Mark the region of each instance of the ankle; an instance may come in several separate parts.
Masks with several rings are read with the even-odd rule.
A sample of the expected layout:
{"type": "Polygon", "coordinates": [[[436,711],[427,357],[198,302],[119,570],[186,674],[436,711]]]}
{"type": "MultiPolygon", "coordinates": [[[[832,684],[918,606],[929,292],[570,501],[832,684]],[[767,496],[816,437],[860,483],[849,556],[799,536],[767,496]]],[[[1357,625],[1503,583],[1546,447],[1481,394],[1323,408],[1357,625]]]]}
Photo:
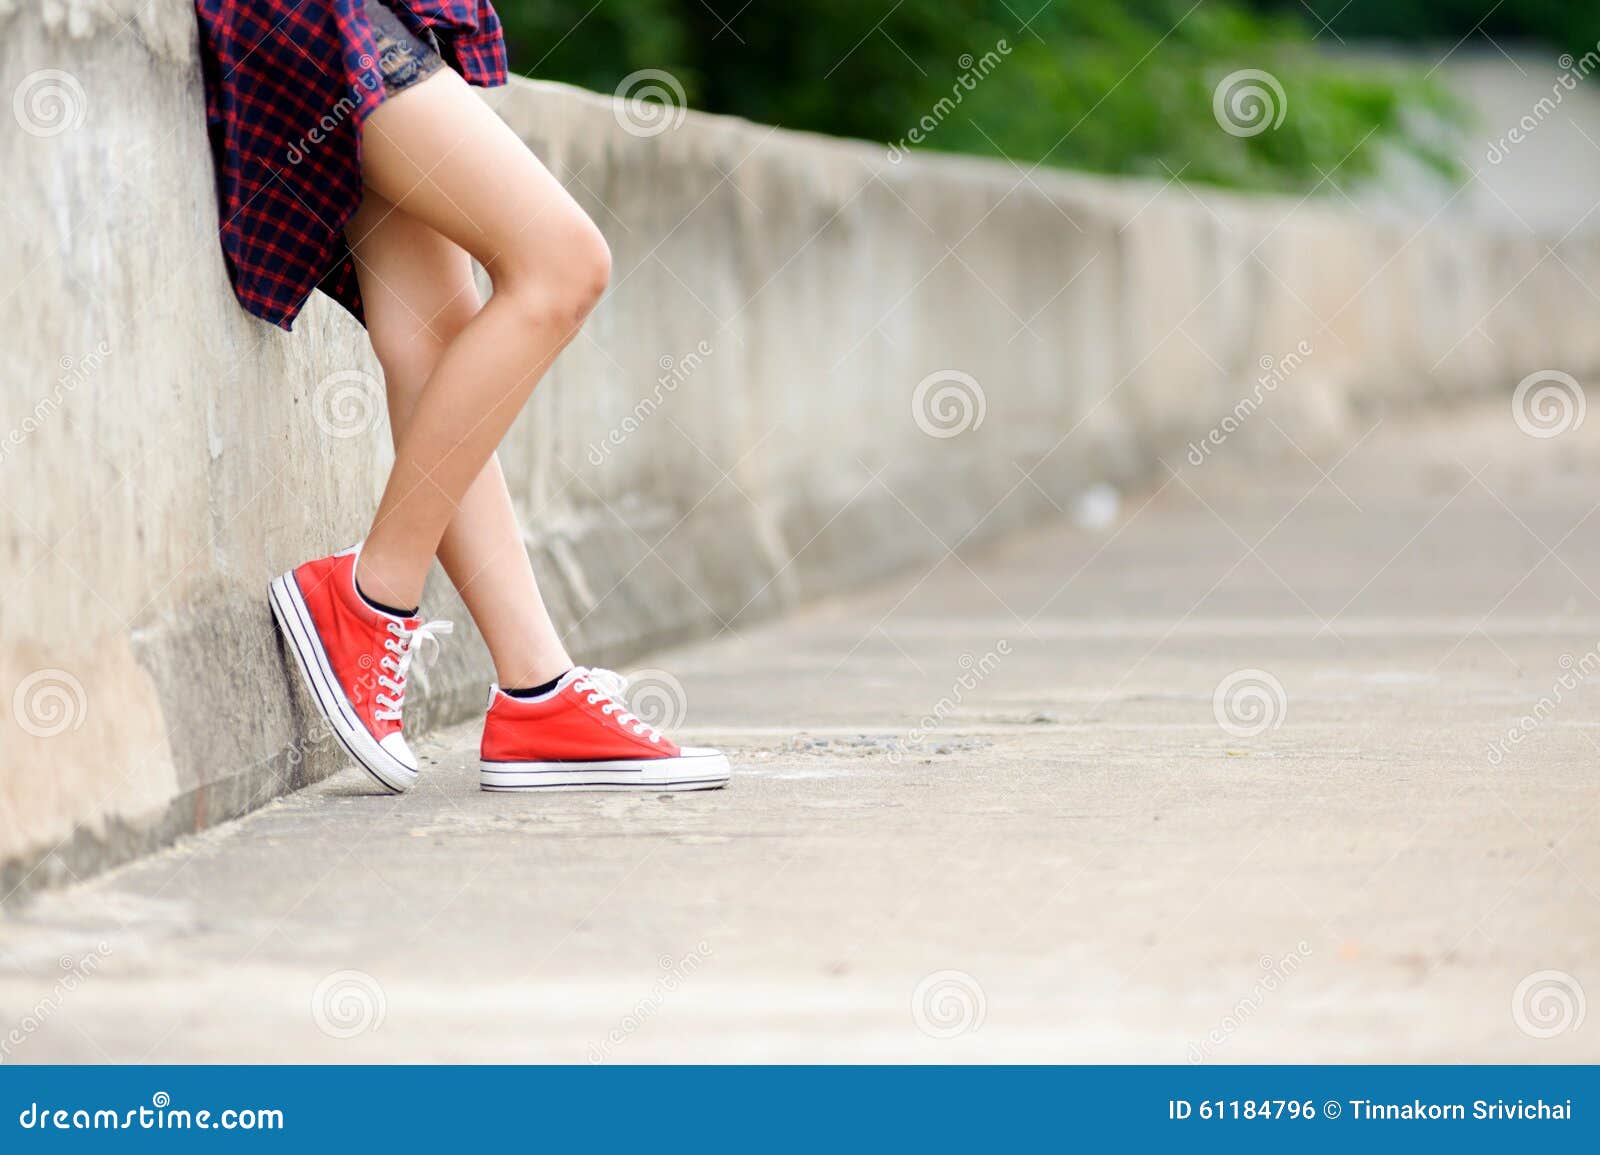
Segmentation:
{"type": "Polygon", "coordinates": [[[398,617],[411,617],[417,614],[420,603],[421,588],[409,588],[404,583],[388,580],[370,564],[364,551],[357,561],[354,578],[357,593],[372,609],[398,617]]]}
{"type": "Polygon", "coordinates": [[[503,685],[499,688],[508,696],[522,700],[542,699],[552,695],[571,671],[570,668],[560,674],[539,684],[503,685]]]}
{"type": "Polygon", "coordinates": [[[573,662],[564,652],[552,657],[504,665],[496,663],[497,685],[511,696],[521,696],[525,693],[532,693],[543,687],[551,687],[575,667],[573,662]]]}
{"type": "Polygon", "coordinates": [[[367,593],[358,578],[355,583],[357,595],[368,608],[391,617],[399,619],[416,618],[420,611],[420,605],[407,609],[398,607],[378,600],[367,593]]]}

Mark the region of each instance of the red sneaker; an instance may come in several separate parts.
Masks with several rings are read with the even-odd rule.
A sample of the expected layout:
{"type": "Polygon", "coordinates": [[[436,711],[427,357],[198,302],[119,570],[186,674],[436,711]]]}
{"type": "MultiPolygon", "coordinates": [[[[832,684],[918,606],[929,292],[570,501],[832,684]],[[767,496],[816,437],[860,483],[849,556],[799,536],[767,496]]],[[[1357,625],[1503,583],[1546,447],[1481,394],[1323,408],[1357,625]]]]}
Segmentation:
{"type": "Polygon", "coordinates": [[[453,630],[449,621],[422,622],[419,618],[400,618],[372,609],[359,594],[354,581],[358,545],[327,558],[309,562],[275,579],[270,585],[270,601],[275,618],[297,661],[311,696],[331,729],[359,764],[390,791],[408,791],[417,776],[418,765],[401,732],[406,676],[419,642],[453,630]]]}
{"type": "Polygon", "coordinates": [[[612,671],[579,667],[569,672],[549,695],[538,699],[516,699],[495,688],[492,692],[481,745],[480,784],[484,790],[638,790],[663,791],[713,789],[725,786],[731,774],[727,759],[717,749],[678,747],[654,728],[627,711],[622,701],[627,681],[612,671]]]}

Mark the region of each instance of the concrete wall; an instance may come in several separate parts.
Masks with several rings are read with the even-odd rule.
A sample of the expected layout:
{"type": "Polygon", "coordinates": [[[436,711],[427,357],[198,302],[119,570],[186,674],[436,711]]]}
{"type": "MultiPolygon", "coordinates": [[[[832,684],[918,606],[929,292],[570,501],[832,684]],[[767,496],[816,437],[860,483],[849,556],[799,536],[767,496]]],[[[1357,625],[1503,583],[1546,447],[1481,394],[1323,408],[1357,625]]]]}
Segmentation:
{"type": "MultiPolygon", "coordinates": [[[[1360,408],[1507,386],[1539,368],[1580,372],[1600,360],[1600,332],[1586,320],[1598,256],[1592,243],[1568,238],[1550,261],[1542,240],[1414,219],[1363,217],[1334,199],[1250,200],[946,158],[889,163],[883,150],[698,115],[655,137],[625,132],[608,99],[522,81],[489,98],[594,214],[615,250],[610,294],[507,440],[504,456],[539,573],[580,661],[616,662],[675,639],[741,627],[788,606],[1057,512],[1093,481],[1141,478],[1229,415],[1263,369],[1306,344],[1274,395],[1272,418],[1309,448],[1354,426],[1360,408]],[[941,436],[939,391],[949,384],[983,415],[957,436],[941,436]]],[[[0,3],[0,546],[6,573],[0,628],[0,895],[86,872],[238,813],[341,766],[332,743],[316,738],[262,599],[270,575],[358,538],[382,483],[388,444],[362,331],[325,300],[312,304],[291,336],[251,319],[232,300],[221,261],[190,9],[185,0],[0,3]]],[[[480,705],[489,666],[470,629],[431,667],[418,723],[461,718],[480,705]]],[[[1217,452],[1246,453],[1278,431],[1248,418],[1217,452]]],[[[466,624],[447,587],[435,581],[426,609],[466,624]]]]}

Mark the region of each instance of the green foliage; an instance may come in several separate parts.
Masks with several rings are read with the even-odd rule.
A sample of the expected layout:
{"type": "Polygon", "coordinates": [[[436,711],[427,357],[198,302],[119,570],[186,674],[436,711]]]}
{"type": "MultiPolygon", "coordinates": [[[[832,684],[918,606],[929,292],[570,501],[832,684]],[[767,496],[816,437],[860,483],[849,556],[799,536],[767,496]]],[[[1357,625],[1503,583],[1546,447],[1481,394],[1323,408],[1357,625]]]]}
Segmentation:
{"type": "Polygon", "coordinates": [[[1341,63],[1313,47],[1307,18],[1252,10],[1236,0],[1042,0],[858,0],[755,0],[741,10],[742,0],[603,0],[500,0],[514,68],[608,92],[636,69],[662,68],[679,79],[692,106],[789,127],[877,140],[890,145],[1003,155],[1024,166],[1039,162],[1101,172],[1168,176],[1238,188],[1289,191],[1311,189],[1336,169],[1341,185],[1373,173],[1385,149],[1401,148],[1447,176],[1455,167],[1435,140],[1457,111],[1435,84],[1401,71],[1341,63]],[[1223,132],[1213,112],[1213,96],[1221,79],[1241,69],[1264,69],[1281,85],[1288,107],[1280,125],[1251,136],[1223,132]]]}
{"type": "Polygon", "coordinates": [[[1435,57],[1456,44],[1487,50],[1489,40],[1508,43],[1534,40],[1581,55],[1595,46],[1600,24],[1593,5],[1567,0],[1414,0],[1249,0],[1251,7],[1268,11],[1287,11],[1303,16],[1325,44],[1376,39],[1404,42],[1427,42],[1440,48],[1435,57]]]}

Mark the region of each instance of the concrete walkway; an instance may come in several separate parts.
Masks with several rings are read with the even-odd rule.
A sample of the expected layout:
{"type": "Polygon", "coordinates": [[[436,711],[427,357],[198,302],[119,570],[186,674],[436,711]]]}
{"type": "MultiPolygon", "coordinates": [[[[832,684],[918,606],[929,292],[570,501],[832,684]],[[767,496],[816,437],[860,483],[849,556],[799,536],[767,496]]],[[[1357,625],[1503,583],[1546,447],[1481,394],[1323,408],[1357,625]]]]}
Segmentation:
{"type": "Polygon", "coordinates": [[[1292,449],[1257,476],[1178,461],[1103,531],[1056,524],[794,618],[649,659],[682,680],[689,738],[727,746],[741,769],[730,790],[703,795],[511,797],[478,792],[470,726],[428,744],[425,784],[407,798],[374,797],[354,771],[103,879],[39,898],[0,921],[0,1029],[22,1026],[6,1060],[914,1060],[1600,1060],[1600,1007],[1580,1023],[1584,994],[1600,999],[1600,685],[1600,475],[1596,422],[1552,440],[1523,435],[1502,403],[1424,427],[1390,416],[1339,461],[1315,464],[1292,449]]]}

